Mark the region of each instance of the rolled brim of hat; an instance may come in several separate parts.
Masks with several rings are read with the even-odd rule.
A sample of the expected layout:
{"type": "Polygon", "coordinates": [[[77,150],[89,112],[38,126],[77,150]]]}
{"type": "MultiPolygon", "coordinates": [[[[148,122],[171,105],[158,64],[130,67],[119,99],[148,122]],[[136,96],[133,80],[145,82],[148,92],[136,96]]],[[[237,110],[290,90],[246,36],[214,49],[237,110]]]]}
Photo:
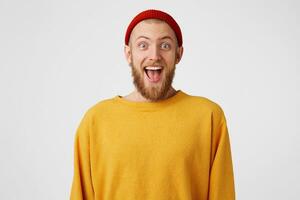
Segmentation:
{"type": "Polygon", "coordinates": [[[128,26],[127,29],[125,36],[125,44],[128,45],[131,33],[134,27],[140,22],[147,19],[158,19],[166,22],[173,30],[176,36],[179,48],[180,47],[181,47],[183,42],[181,30],[178,24],[171,15],[163,11],[153,9],[149,9],[141,12],[133,18],[133,19],[128,26]]]}

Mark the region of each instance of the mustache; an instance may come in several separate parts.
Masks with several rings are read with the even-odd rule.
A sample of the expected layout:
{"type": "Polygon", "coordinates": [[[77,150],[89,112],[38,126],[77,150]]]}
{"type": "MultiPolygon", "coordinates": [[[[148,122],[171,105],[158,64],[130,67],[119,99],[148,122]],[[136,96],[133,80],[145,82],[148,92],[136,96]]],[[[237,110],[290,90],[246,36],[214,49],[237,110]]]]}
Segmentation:
{"type": "Polygon", "coordinates": [[[147,66],[162,66],[164,64],[162,63],[154,62],[156,63],[151,63],[144,65],[147,66]]]}
{"type": "Polygon", "coordinates": [[[148,66],[161,67],[163,67],[164,69],[164,67],[163,63],[160,63],[156,62],[154,63],[150,63],[143,66],[143,68],[146,68],[148,66]]]}

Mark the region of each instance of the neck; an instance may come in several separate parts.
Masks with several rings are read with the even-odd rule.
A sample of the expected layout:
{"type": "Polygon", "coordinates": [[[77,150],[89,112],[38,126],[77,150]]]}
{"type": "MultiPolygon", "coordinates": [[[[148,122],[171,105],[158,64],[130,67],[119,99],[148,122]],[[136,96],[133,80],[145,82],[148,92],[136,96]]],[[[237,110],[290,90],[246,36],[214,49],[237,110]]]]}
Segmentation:
{"type": "MultiPolygon", "coordinates": [[[[123,97],[124,98],[131,101],[140,102],[154,102],[152,101],[148,99],[147,99],[140,94],[136,89],[135,91],[134,91],[128,95],[123,97]]],[[[171,86],[170,88],[163,99],[167,99],[175,95],[177,91],[171,86]]]]}

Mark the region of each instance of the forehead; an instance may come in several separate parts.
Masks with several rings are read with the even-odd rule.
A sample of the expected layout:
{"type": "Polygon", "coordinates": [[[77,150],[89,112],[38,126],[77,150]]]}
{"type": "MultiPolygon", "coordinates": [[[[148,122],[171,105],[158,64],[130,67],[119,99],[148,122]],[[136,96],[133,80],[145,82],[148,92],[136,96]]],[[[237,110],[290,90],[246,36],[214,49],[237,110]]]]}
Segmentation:
{"type": "Polygon", "coordinates": [[[131,36],[130,35],[131,39],[139,38],[137,37],[141,36],[145,36],[152,39],[156,39],[156,38],[168,36],[174,39],[174,41],[176,40],[176,36],[172,28],[165,22],[161,20],[155,19],[148,19],[140,22],[136,25],[132,31],[131,36]]]}

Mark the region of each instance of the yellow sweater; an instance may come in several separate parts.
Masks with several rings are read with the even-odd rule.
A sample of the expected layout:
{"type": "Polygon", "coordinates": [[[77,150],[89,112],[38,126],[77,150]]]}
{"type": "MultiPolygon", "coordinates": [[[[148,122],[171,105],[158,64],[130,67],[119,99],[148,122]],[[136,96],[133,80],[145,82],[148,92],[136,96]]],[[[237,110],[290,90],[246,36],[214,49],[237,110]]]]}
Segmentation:
{"type": "Polygon", "coordinates": [[[214,102],[204,97],[191,96],[178,89],[177,94],[170,98],[159,102],[135,102],[127,100],[118,95],[110,99],[106,99],[101,101],[87,110],[76,132],[74,154],[74,174],[71,192],[71,200],[194,200],[235,200],[233,168],[228,131],[224,114],[222,108],[214,102]]]}

